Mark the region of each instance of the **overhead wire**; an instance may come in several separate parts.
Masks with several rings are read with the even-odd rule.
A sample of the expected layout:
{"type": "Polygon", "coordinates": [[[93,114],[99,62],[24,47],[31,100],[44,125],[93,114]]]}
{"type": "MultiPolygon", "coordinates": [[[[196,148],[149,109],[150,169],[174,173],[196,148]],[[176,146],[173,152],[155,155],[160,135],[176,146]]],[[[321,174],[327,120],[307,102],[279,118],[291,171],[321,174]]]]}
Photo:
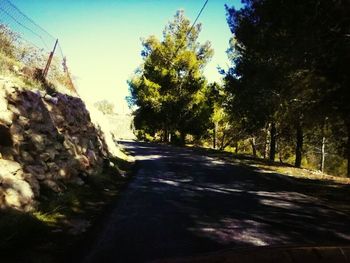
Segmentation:
{"type": "MultiPolygon", "coordinates": [[[[0,0],[0,18],[1,24],[5,25],[18,35],[21,40],[29,43],[40,50],[45,50],[50,53],[57,39],[51,34],[46,30],[21,11],[21,10],[8,0],[0,0]]],[[[58,42],[59,55],[64,59],[64,54],[61,46],[58,42]]]]}
{"type": "Polygon", "coordinates": [[[15,10],[24,18],[27,20],[33,25],[39,29],[50,37],[54,40],[56,39],[56,38],[43,28],[22,12],[22,11],[8,0],[2,0],[5,1],[15,10]]]}
{"type": "Polygon", "coordinates": [[[41,39],[41,36],[33,31],[33,30],[26,26],[20,22],[6,10],[0,6],[0,10],[4,13],[19,25],[23,27],[24,28],[29,31],[36,36],[41,39]]]}
{"type": "MultiPolygon", "coordinates": [[[[20,36],[17,37],[20,39],[16,41],[20,41],[19,40],[22,41],[24,44],[24,42],[31,46],[35,47],[38,50],[43,50],[43,48],[38,46],[38,45],[31,41],[20,36]]],[[[4,25],[8,27],[10,27],[5,23],[7,22],[3,21],[0,17],[0,24],[4,25]]]]}
{"type": "Polygon", "coordinates": [[[177,54],[177,52],[178,52],[182,45],[188,37],[191,32],[196,24],[198,20],[205,8],[208,3],[209,0],[206,0],[197,16],[193,23],[191,27],[187,32],[185,37],[180,44],[174,53],[173,56],[174,58],[177,54]]]}
{"type": "Polygon", "coordinates": [[[203,12],[209,1],[210,0],[206,0],[204,3],[192,25],[188,31],[187,30],[186,35],[185,37],[172,55],[169,61],[167,58],[166,58],[161,50],[159,50],[161,54],[162,57],[170,62],[170,64],[174,64],[173,63],[171,60],[176,56],[182,45],[188,37],[191,32],[196,24],[199,18],[203,12]]]}
{"type": "Polygon", "coordinates": [[[63,51],[62,47],[61,46],[59,41],[58,44],[58,49],[63,59],[65,57],[63,51]]]}
{"type": "MultiPolygon", "coordinates": [[[[23,30],[17,30],[16,29],[17,33],[22,33],[22,37],[27,37],[26,33],[30,32],[31,34],[36,36],[44,46],[47,51],[51,50],[57,38],[55,37],[42,27],[25,14],[16,6],[8,0],[0,0],[0,14],[2,13],[6,15],[13,22],[6,22],[6,24],[12,28],[14,23],[18,25],[27,32],[23,32],[23,30]]],[[[29,41],[32,42],[34,41],[29,41]]]]}
{"type": "Polygon", "coordinates": [[[13,21],[22,27],[30,32],[34,35],[39,38],[44,45],[46,49],[49,49],[48,45],[46,43],[42,37],[38,34],[33,31],[33,30],[26,26],[22,23],[20,22],[12,15],[5,9],[0,6],[0,10],[4,13],[11,18],[12,18],[13,21]]]}
{"type": "MultiPolygon", "coordinates": [[[[66,73],[68,69],[66,63],[65,56],[61,45],[57,38],[55,37],[42,27],[25,14],[16,6],[9,0],[0,0],[0,25],[3,25],[10,30],[10,32],[14,34],[16,43],[20,48],[24,43],[28,43],[28,46],[36,48],[43,58],[47,55],[52,58],[63,66],[62,70],[66,73]],[[56,51],[53,55],[52,50],[56,42],[57,41],[56,51]]],[[[39,64],[36,66],[42,67],[41,63],[42,59],[35,62],[39,64]]],[[[76,90],[75,89],[74,85],[70,79],[72,89],[76,90]]],[[[23,60],[24,63],[29,62],[23,60]]]]}

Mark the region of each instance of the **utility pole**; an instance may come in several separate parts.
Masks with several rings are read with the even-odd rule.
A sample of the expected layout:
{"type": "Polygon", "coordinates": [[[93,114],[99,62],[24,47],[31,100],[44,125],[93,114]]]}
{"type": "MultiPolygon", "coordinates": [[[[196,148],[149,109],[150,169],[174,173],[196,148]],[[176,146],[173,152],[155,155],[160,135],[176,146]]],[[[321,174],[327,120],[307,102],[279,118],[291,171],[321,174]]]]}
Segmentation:
{"type": "Polygon", "coordinates": [[[325,150],[326,140],[325,136],[323,136],[322,141],[321,154],[321,158],[320,169],[322,173],[324,172],[325,158],[325,153],[326,155],[325,150]]]}
{"type": "Polygon", "coordinates": [[[51,52],[50,53],[47,63],[44,70],[43,71],[43,78],[45,79],[48,73],[52,60],[54,54],[58,43],[58,39],[56,39],[56,41],[54,45],[53,51],[51,52]]]}
{"type": "Polygon", "coordinates": [[[322,127],[322,137],[321,154],[320,169],[322,173],[324,172],[325,160],[326,151],[325,153],[326,142],[326,130],[328,117],[325,117],[322,127]]]}

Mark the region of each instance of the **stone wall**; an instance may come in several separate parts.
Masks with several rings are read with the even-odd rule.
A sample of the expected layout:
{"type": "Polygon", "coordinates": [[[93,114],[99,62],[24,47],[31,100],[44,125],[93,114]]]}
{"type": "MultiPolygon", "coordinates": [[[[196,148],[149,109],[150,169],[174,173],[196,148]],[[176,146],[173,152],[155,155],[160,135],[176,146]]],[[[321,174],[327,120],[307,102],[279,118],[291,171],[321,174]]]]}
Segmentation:
{"type": "Polygon", "coordinates": [[[103,134],[91,121],[89,113],[81,99],[67,94],[57,93],[49,95],[42,91],[19,88],[8,82],[0,80],[0,208],[10,207],[22,210],[31,210],[35,205],[35,200],[40,194],[40,189],[45,186],[57,192],[64,190],[66,183],[84,184],[84,180],[94,173],[101,171],[104,160],[108,157],[108,151],[103,134]]]}

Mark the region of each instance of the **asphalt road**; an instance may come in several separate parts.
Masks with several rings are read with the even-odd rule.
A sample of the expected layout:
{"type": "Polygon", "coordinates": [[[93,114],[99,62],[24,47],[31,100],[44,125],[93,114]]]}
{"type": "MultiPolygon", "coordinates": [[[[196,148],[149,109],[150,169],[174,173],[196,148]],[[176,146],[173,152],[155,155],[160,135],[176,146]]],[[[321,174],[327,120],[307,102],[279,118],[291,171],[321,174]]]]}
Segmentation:
{"type": "Polygon", "coordinates": [[[137,174],[117,203],[110,216],[106,221],[102,230],[92,244],[83,261],[88,262],[145,262],[164,258],[183,257],[216,251],[228,248],[263,246],[298,245],[350,245],[350,214],[344,210],[332,207],[326,198],[321,199],[313,194],[313,188],[325,187],[325,191],[339,191],[322,184],[306,185],[298,179],[287,179],[282,176],[235,164],[227,163],[211,157],[203,155],[194,150],[147,143],[122,142],[122,145],[135,155],[138,167],[137,174]]]}

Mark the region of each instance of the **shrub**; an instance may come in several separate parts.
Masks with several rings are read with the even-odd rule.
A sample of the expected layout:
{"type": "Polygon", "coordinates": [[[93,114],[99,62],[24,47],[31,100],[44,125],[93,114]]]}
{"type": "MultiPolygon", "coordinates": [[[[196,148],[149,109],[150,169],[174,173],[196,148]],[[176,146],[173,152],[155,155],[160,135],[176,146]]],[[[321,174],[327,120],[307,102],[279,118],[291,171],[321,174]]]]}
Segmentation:
{"type": "Polygon", "coordinates": [[[6,26],[2,24],[0,24],[0,52],[4,54],[9,57],[13,58],[15,56],[16,44],[16,43],[18,39],[18,35],[13,32],[6,26]]]}

